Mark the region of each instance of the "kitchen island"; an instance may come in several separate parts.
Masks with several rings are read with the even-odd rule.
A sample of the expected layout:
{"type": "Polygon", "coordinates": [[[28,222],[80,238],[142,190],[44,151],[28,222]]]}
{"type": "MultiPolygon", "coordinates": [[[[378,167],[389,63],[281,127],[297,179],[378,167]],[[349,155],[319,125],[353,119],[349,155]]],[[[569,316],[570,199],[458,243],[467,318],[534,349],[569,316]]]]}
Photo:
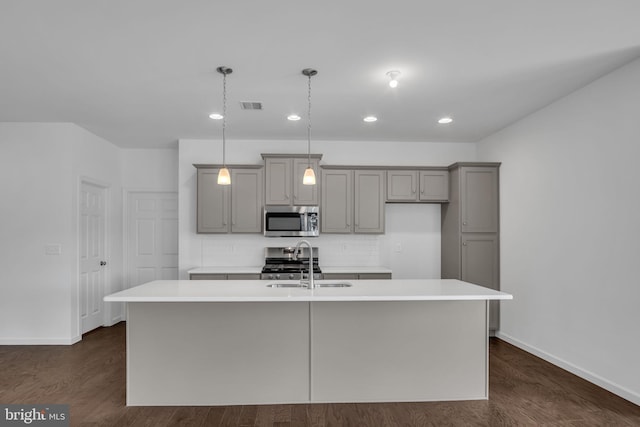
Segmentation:
{"type": "MultiPolygon", "coordinates": [[[[167,280],[151,282],[104,297],[107,302],[127,302],[127,405],[208,405],[341,402],[421,401],[488,399],[488,301],[512,299],[511,295],[456,280],[352,280],[349,287],[321,287],[314,289],[269,286],[276,282],[254,280],[214,281],[167,280]]],[[[277,281],[285,285],[296,282],[277,281]]],[[[328,281],[316,281],[321,286],[328,281]]]]}

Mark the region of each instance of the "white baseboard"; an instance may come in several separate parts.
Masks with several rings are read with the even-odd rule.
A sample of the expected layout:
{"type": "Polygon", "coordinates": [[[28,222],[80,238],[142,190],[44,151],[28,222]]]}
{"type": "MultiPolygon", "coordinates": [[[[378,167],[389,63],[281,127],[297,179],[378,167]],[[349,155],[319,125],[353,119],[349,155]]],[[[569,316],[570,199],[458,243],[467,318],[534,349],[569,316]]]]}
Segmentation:
{"type": "Polygon", "coordinates": [[[108,327],[110,327],[124,320],[122,314],[111,319],[111,321],[103,326],[108,327]]]}
{"type": "Polygon", "coordinates": [[[0,345],[71,345],[81,340],[81,336],[77,336],[69,338],[0,338],[0,345]]]}
{"type": "Polygon", "coordinates": [[[621,397],[637,405],[640,405],[640,394],[597,375],[589,371],[583,369],[567,361],[546,352],[536,347],[527,344],[519,340],[497,330],[495,336],[519,348],[551,363],[584,379],[621,397]]]}

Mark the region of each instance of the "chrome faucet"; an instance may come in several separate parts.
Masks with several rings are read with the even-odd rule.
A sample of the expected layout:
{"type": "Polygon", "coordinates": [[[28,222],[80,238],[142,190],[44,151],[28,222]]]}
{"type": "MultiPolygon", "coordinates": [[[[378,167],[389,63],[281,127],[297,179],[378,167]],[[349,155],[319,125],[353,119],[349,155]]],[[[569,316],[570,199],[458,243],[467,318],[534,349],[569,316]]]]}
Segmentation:
{"type": "MultiPolygon", "coordinates": [[[[296,245],[294,253],[293,258],[297,260],[300,251],[300,247],[303,243],[307,245],[309,249],[309,269],[308,280],[307,285],[308,289],[314,289],[315,287],[313,271],[313,249],[311,244],[306,240],[300,240],[296,245]]],[[[301,273],[301,278],[300,283],[303,284],[304,282],[301,273]]]]}

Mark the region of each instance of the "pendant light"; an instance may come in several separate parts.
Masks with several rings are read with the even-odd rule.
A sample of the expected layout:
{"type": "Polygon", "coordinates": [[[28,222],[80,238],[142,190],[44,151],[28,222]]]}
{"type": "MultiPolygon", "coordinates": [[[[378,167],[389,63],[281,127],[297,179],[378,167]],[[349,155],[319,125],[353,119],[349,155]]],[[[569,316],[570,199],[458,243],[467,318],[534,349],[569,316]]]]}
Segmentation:
{"type": "Polygon", "coordinates": [[[217,184],[222,185],[231,185],[231,179],[229,171],[226,166],[226,141],[225,137],[226,123],[226,76],[232,73],[233,69],[223,66],[217,67],[217,71],[223,75],[223,95],[222,132],[223,154],[223,165],[218,174],[217,184]]]}
{"type": "Polygon", "coordinates": [[[304,173],[303,180],[303,185],[316,185],[316,179],[314,171],[311,166],[310,157],[311,131],[311,77],[316,75],[317,71],[311,68],[307,68],[302,70],[302,74],[308,77],[308,124],[307,128],[308,140],[308,166],[304,173]]]}

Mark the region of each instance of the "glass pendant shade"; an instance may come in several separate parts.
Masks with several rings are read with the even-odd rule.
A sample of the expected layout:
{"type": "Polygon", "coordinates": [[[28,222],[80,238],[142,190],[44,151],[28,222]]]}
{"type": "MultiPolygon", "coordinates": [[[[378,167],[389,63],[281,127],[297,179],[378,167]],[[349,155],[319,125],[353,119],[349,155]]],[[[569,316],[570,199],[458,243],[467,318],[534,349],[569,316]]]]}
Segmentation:
{"type": "Polygon", "coordinates": [[[222,185],[229,185],[231,184],[231,180],[229,170],[225,167],[224,167],[219,170],[217,181],[217,184],[222,185]]]}
{"type": "Polygon", "coordinates": [[[303,184],[306,185],[315,185],[316,183],[316,179],[315,174],[313,169],[309,166],[305,171],[303,178],[303,184]]]}

